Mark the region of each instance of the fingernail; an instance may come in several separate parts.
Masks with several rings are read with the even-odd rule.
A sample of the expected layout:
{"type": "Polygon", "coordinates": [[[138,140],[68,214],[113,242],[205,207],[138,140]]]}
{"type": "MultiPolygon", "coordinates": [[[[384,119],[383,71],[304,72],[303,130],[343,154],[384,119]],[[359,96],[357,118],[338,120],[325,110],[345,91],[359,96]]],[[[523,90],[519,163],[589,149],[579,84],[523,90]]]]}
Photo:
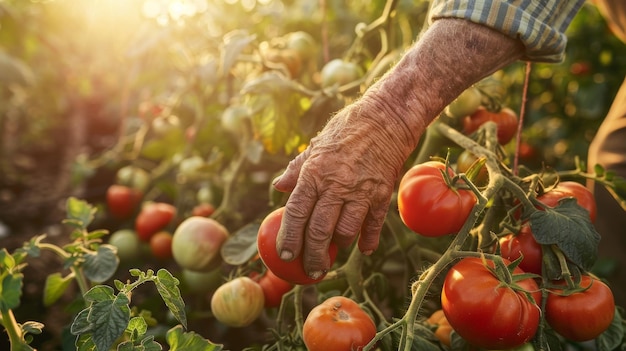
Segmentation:
{"type": "Polygon", "coordinates": [[[367,251],[363,251],[362,253],[367,256],[371,256],[369,255],[373,254],[373,250],[365,250],[367,251]]]}
{"type": "Polygon", "coordinates": [[[288,261],[293,259],[293,253],[287,250],[282,250],[280,254],[280,256],[281,260],[288,261]]]}
{"type": "Polygon", "coordinates": [[[321,278],[324,273],[324,271],[314,271],[308,274],[311,279],[317,280],[321,278]]]}
{"type": "Polygon", "coordinates": [[[283,175],[280,175],[276,177],[272,180],[272,185],[274,185],[279,182],[282,176],[283,175]]]}

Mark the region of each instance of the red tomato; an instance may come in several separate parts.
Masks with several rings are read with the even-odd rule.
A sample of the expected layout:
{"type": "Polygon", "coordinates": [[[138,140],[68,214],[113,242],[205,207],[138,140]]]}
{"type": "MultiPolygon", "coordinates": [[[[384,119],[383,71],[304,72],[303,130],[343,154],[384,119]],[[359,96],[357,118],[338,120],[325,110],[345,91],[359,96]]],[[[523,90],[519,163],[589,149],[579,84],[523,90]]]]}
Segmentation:
{"type": "MultiPolygon", "coordinates": [[[[580,286],[588,289],[568,295],[563,295],[563,290],[557,289],[551,289],[546,302],[545,311],[547,322],[555,331],[567,339],[574,341],[587,341],[595,338],[609,328],[614,317],[615,309],[614,297],[610,288],[600,280],[583,274],[580,286]]],[[[558,281],[557,285],[566,285],[564,281],[558,281]]]]}
{"type": "Polygon", "coordinates": [[[112,216],[121,219],[129,218],[135,211],[142,200],[143,194],[140,190],[134,189],[127,186],[114,184],[107,189],[106,197],[108,209],[112,216]]]}
{"type": "Polygon", "coordinates": [[[540,275],[542,274],[542,249],[541,244],[537,243],[533,235],[529,223],[524,223],[517,234],[508,234],[500,238],[500,242],[501,256],[511,261],[515,260],[522,256],[523,258],[519,265],[519,266],[523,271],[540,275]]]}
{"type": "MultiPolygon", "coordinates": [[[[461,260],[450,269],[445,278],[441,298],[442,308],[449,323],[456,332],[471,344],[485,349],[509,349],[523,344],[533,337],[538,327],[540,319],[540,308],[533,302],[529,300],[524,292],[517,291],[504,284],[488,269],[480,258],[470,257],[461,260]]],[[[522,288],[531,293],[535,301],[540,301],[542,295],[534,279],[525,279],[516,283],[522,288]]],[[[520,274],[524,272],[517,266],[513,274],[520,274]]],[[[486,261],[491,268],[495,266],[493,261],[486,261]]],[[[508,264],[508,260],[503,260],[508,264]]]]}
{"type": "Polygon", "coordinates": [[[192,212],[192,216],[210,217],[214,212],[215,211],[215,207],[211,204],[207,203],[203,203],[197,205],[193,207],[192,212]]]}
{"type": "Polygon", "coordinates": [[[498,143],[503,145],[509,142],[515,135],[517,131],[518,123],[517,114],[511,109],[507,107],[502,108],[500,111],[490,111],[483,107],[479,107],[472,115],[466,116],[463,120],[463,132],[466,134],[470,134],[476,131],[480,126],[488,121],[491,121],[497,124],[497,135],[498,143]]]}
{"type": "Polygon", "coordinates": [[[559,183],[556,187],[538,197],[537,199],[549,207],[553,207],[557,206],[560,200],[569,197],[575,197],[579,205],[588,211],[592,223],[594,223],[597,215],[597,209],[595,199],[591,191],[581,184],[573,181],[564,181],[559,183]]]}
{"type": "Polygon", "coordinates": [[[176,214],[176,208],[171,204],[159,202],[145,204],[135,220],[135,229],[140,239],[144,241],[149,241],[152,236],[159,231],[167,226],[172,221],[176,214]]]}
{"type": "Polygon", "coordinates": [[[268,269],[258,280],[259,285],[262,287],[264,293],[265,303],[265,307],[271,308],[280,306],[283,296],[292,289],[294,285],[287,281],[282,279],[275,275],[272,271],[268,269]]]}
{"type": "MultiPolygon", "coordinates": [[[[432,161],[417,165],[408,170],[401,180],[398,189],[398,207],[401,218],[407,227],[419,234],[430,237],[441,236],[458,232],[463,226],[476,202],[476,197],[470,190],[454,189],[447,184],[441,172],[446,166],[440,162],[432,161]]],[[[448,170],[449,175],[452,170],[448,170]]]]}
{"type": "Polygon", "coordinates": [[[165,260],[172,258],[172,234],[166,231],[160,231],[155,234],[151,237],[149,242],[152,254],[156,258],[165,260]]]}
{"type": "MultiPolygon", "coordinates": [[[[288,262],[281,260],[276,249],[276,240],[281,224],[284,211],[284,206],[275,210],[265,217],[259,228],[257,239],[258,252],[262,260],[268,269],[272,271],[278,277],[291,283],[304,285],[317,283],[323,279],[324,275],[317,279],[313,279],[308,276],[304,269],[302,255],[298,255],[294,260],[288,262]]],[[[331,242],[329,249],[329,253],[332,265],[336,257],[338,249],[336,245],[331,242]]]]}
{"type": "Polygon", "coordinates": [[[309,351],[325,351],[329,350],[338,351],[344,351],[359,350],[373,339],[377,332],[376,327],[372,319],[355,301],[343,296],[334,296],[326,300],[321,304],[313,308],[306,318],[303,326],[302,335],[305,344],[309,351]]]}

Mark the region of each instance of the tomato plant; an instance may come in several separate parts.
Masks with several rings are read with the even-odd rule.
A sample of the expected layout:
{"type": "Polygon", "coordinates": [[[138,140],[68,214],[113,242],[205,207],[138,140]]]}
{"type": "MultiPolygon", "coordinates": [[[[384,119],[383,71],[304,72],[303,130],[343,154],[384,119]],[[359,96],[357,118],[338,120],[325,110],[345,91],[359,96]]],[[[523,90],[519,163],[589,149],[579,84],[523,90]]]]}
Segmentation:
{"type": "MultiPolygon", "coordinates": [[[[539,288],[533,279],[527,278],[517,281],[513,281],[507,285],[494,274],[496,265],[494,261],[473,257],[464,258],[453,266],[446,275],[441,295],[442,308],[448,321],[452,327],[459,335],[470,343],[476,346],[489,349],[507,349],[522,345],[533,337],[538,327],[541,311],[535,302],[541,301],[541,294],[539,288]],[[531,294],[535,301],[528,300],[527,293],[531,294]]],[[[524,272],[517,266],[512,273],[512,277],[524,272]]],[[[508,264],[509,260],[502,260],[508,264]]]]}
{"type": "Polygon", "coordinates": [[[491,111],[483,107],[480,107],[472,114],[463,118],[463,132],[466,134],[470,134],[476,131],[480,126],[489,121],[496,123],[497,127],[497,135],[498,143],[503,145],[508,143],[515,135],[517,131],[518,123],[517,114],[512,109],[505,107],[497,111],[491,111]]]}
{"type": "Polygon", "coordinates": [[[222,323],[228,326],[235,327],[241,327],[248,326],[260,316],[264,307],[264,302],[263,291],[260,285],[248,277],[238,277],[221,285],[214,293],[211,299],[211,310],[215,318],[222,323]]]}
{"type": "Polygon", "coordinates": [[[149,242],[150,239],[154,234],[163,229],[170,224],[175,217],[177,211],[175,207],[169,203],[159,202],[151,202],[144,204],[135,220],[135,229],[140,239],[144,241],[149,242]]]}
{"type": "Polygon", "coordinates": [[[509,233],[500,238],[500,248],[502,257],[512,261],[524,256],[519,265],[519,267],[526,272],[542,275],[542,247],[534,238],[529,223],[524,223],[517,234],[509,233]]]}
{"type": "Polygon", "coordinates": [[[280,306],[283,296],[293,288],[293,284],[275,275],[271,270],[267,269],[265,272],[258,280],[259,285],[262,287],[264,295],[264,305],[269,308],[276,307],[280,306]]]}
{"type": "MultiPolygon", "coordinates": [[[[312,284],[322,280],[325,274],[317,279],[313,279],[307,275],[304,269],[302,254],[298,255],[294,260],[288,262],[281,260],[276,249],[276,240],[281,224],[284,211],[284,207],[280,207],[269,214],[264,218],[259,228],[257,239],[257,245],[259,254],[266,267],[274,273],[277,277],[294,284],[312,284]]],[[[331,242],[328,250],[331,261],[331,266],[334,262],[338,251],[337,245],[331,242]]]]}
{"type": "Polygon", "coordinates": [[[172,249],[173,257],[177,264],[183,268],[196,271],[207,271],[212,269],[219,262],[220,254],[220,249],[223,244],[229,237],[229,232],[222,224],[211,218],[193,216],[184,220],[176,229],[173,235],[172,244],[172,249]]]}
{"type": "Polygon", "coordinates": [[[587,341],[595,338],[608,329],[613,320],[615,312],[615,305],[613,293],[609,287],[597,278],[582,274],[578,289],[568,291],[566,281],[558,281],[554,284],[564,287],[551,289],[546,302],[545,310],[547,323],[558,333],[567,339],[574,341],[587,341]]]}
{"type": "Polygon", "coordinates": [[[123,185],[114,184],[108,187],[106,195],[107,207],[112,216],[121,219],[126,219],[132,216],[141,202],[143,195],[142,191],[123,185]]]}
{"type": "Polygon", "coordinates": [[[342,351],[359,350],[368,343],[375,337],[377,331],[373,319],[353,300],[343,296],[335,296],[327,299],[323,302],[312,309],[307,316],[303,326],[302,335],[303,340],[309,351],[322,351],[331,350],[342,351]]]}
{"type": "Polygon", "coordinates": [[[172,234],[166,231],[159,231],[151,237],[149,243],[152,254],[156,258],[164,260],[172,258],[172,234]]]}
{"type": "Polygon", "coordinates": [[[429,161],[421,164],[414,166],[405,173],[400,182],[398,190],[398,210],[403,221],[410,229],[424,236],[433,237],[441,236],[458,232],[464,224],[476,202],[476,198],[472,191],[465,189],[455,188],[450,184],[448,179],[453,173],[448,169],[446,178],[442,173],[446,167],[443,163],[436,161],[429,161]]]}

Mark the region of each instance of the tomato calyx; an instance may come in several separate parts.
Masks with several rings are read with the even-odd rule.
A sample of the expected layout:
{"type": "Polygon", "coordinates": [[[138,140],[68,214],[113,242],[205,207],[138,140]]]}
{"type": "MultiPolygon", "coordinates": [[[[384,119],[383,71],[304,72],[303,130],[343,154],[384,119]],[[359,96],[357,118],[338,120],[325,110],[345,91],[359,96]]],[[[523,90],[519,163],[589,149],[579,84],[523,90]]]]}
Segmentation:
{"type": "Polygon", "coordinates": [[[493,274],[500,282],[498,287],[503,288],[509,288],[517,292],[523,293],[528,299],[530,301],[537,303],[532,295],[533,291],[528,291],[520,285],[518,283],[525,280],[539,277],[535,274],[526,272],[522,273],[513,273],[523,258],[521,257],[507,264],[501,256],[497,255],[489,255],[494,264],[493,266],[489,265],[486,255],[482,253],[481,259],[485,268],[493,274]]]}

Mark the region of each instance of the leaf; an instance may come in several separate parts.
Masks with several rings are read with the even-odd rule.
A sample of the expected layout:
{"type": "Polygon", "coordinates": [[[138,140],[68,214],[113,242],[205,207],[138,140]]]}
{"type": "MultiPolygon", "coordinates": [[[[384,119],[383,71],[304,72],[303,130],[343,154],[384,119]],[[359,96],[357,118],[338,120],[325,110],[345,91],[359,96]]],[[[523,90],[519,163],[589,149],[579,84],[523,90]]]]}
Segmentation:
{"type": "Polygon", "coordinates": [[[251,140],[250,142],[246,143],[245,149],[244,151],[246,155],[246,158],[253,164],[259,164],[263,155],[264,148],[262,143],[259,142],[255,140],[251,140]]]}
{"type": "Polygon", "coordinates": [[[73,280],[75,276],[71,275],[64,277],[58,272],[49,275],[46,279],[43,295],[43,301],[45,306],[49,306],[56,302],[63,294],[67,289],[73,280]]]}
{"type": "Polygon", "coordinates": [[[165,269],[160,269],[157,273],[157,278],[155,282],[158,291],[166,305],[178,321],[186,328],[187,326],[187,322],[185,309],[185,305],[178,287],[179,283],[179,280],[173,276],[170,272],[165,269]]]}
{"type": "Polygon", "coordinates": [[[93,323],[93,327],[91,331],[93,340],[99,350],[108,350],[113,344],[124,332],[129,322],[130,317],[129,298],[123,293],[119,293],[114,300],[109,300],[97,302],[91,305],[89,316],[87,317],[89,322],[93,323]]]}
{"type": "Polygon", "coordinates": [[[65,223],[73,224],[79,228],[83,229],[87,228],[89,224],[93,221],[96,210],[90,204],[83,200],[80,200],[74,197],[70,197],[67,201],[66,206],[67,215],[67,219],[65,223]]]}
{"type": "Polygon", "coordinates": [[[116,253],[115,247],[107,244],[100,246],[95,254],[91,253],[85,255],[85,261],[83,267],[85,275],[91,281],[98,283],[102,283],[112,277],[117,270],[119,263],[119,259],[116,253]]]}
{"type": "Polygon", "coordinates": [[[97,348],[93,340],[92,335],[88,334],[84,335],[82,335],[77,338],[75,346],[77,351],[97,351],[97,348]]]}
{"type": "Polygon", "coordinates": [[[293,81],[289,79],[284,75],[276,71],[268,71],[258,76],[257,78],[247,81],[241,89],[241,94],[269,94],[278,97],[283,94],[297,91],[297,87],[294,85],[293,81]]]}
{"type": "Polygon", "coordinates": [[[229,237],[227,241],[222,246],[220,250],[221,256],[225,263],[236,266],[243,264],[253,257],[257,252],[257,236],[260,225],[260,222],[253,222],[243,227],[229,237]]]}
{"type": "Polygon", "coordinates": [[[226,33],[223,37],[223,43],[221,49],[220,65],[221,67],[220,71],[221,75],[226,75],[235,63],[241,52],[251,43],[256,39],[256,36],[250,34],[244,30],[236,30],[226,33]]]}
{"type": "Polygon", "coordinates": [[[619,308],[616,308],[614,317],[612,323],[607,330],[603,332],[600,336],[595,339],[596,345],[596,350],[601,351],[606,351],[617,350],[622,343],[622,339],[624,335],[624,326],[622,322],[622,318],[619,312],[619,308]]]}
{"type": "Polygon", "coordinates": [[[147,331],[147,324],[144,318],[142,317],[133,317],[129,322],[129,323],[126,329],[129,333],[136,331],[138,336],[144,335],[147,331]]]}
{"type": "Polygon", "coordinates": [[[600,236],[595,229],[589,218],[588,212],[578,205],[575,198],[566,198],[559,201],[559,204],[553,208],[547,208],[543,211],[535,211],[530,216],[530,224],[533,235],[538,243],[545,245],[557,245],[569,260],[580,267],[585,270],[590,270],[597,258],[598,247],[600,236]]]}
{"type": "Polygon", "coordinates": [[[6,311],[17,308],[20,304],[21,297],[22,293],[23,277],[23,273],[16,273],[12,274],[8,274],[4,276],[0,275],[2,278],[0,294],[0,311],[6,311]]]}
{"type": "Polygon", "coordinates": [[[184,132],[178,128],[169,131],[164,135],[158,138],[155,138],[145,143],[141,151],[141,155],[152,160],[161,160],[170,158],[181,151],[182,151],[185,146],[184,132]]]}
{"type": "Polygon", "coordinates": [[[184,332],[181,326],[179,325],[169,330],[166,334],[166,340],[170,347],[170,351],[219,351],[223,349],[223,345],[218,344],[214,344],[208,340],[193,332],[184,332]]]}

